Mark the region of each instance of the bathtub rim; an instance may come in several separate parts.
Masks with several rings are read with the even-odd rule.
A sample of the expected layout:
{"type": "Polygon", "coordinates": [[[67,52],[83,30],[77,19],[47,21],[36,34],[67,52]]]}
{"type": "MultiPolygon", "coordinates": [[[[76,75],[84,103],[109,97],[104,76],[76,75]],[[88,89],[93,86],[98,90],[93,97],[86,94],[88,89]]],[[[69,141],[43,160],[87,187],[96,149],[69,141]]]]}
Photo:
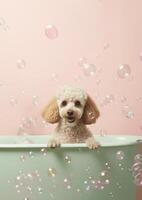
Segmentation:
{"type": "MultiPolygon", "coordinates": [[[[142,140],[142,136],[138,135],[108,135],[104,136],[96,135],[93,137],[98,138],[96,137],[103,139],[109,138],[113,138],[117,139],[117,137],[120,141],[118,144],[110,144],[108,143],[104,144],[100,142],[102,148],[103,147],[117,147],[133,145],[138,144],[137,140],[142,140]],[[125,142],[123,141],[127,139],[133,138],[133,141],[126,141],[125,142]],[[121,141],[122,140],[122,143],[121,141]]],[[[3,148],[50,148],[46,146],[48,145],[47,144],[41,143],[9,143],[3,143],[5,144],[0,144],[0,149],[3,148]]],[[[14,138],[21,139],[30,139],[37,138],[38,140],[38,136],[40,138],[44,137],[48,139],[50,139],[50,135],[28,135],[24,136],[8,135],[2,135],[1,134],[0,139],[2,138],[9,139],[9,138],[14,139],[14,138]]],[[[88,146],[84,143],[64,143],[66,144],[60,144],[62,145],[58,148],[85,148],[88,146]]],[[[141,143],[142,145],[142,142],[141,143]]]]}

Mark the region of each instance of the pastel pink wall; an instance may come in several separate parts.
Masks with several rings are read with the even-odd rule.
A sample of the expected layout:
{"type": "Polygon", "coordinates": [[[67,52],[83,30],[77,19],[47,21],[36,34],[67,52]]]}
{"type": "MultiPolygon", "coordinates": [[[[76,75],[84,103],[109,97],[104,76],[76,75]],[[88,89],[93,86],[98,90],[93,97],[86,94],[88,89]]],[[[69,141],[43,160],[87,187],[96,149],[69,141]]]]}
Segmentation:
{"type": "Polygon", "coordinates": [[[44,106],[53,96],[60,86],[67,84],[76,85],[85,89],[95,100],[101,112],[101,116],[96,125],[91,127],[95,133],[120,134],[142,134],[142,36],[142,11],[142,0],[121,0],[117,1],[111,0],[107,1],[103,0],[64,0],[60,1],[54,0],[30,0],[1,0],[0,3],[0,112],[0,134],[23,134],[23,131],[32,134],[44,134],[48,133],[53,129],[53,125],[45,125],[40,116],[41,111],[44,106]],[[79,64],[79,59],[84,56],[89,63],[95,65],[96,71],[93,76],[86,76],[82,68],[79,64]],[[58,32],[57,38],[53,39],[48,38],[45,32],[45,28],[52,24],[55,26],[58,32]],[[118,68],[125,64],[129,65],[130,70],[127,74],[118,68]],[[23,59],[25,63],[21,66],[18,65],[19,59],[23,59]],[[122,78],[123,75],[129,75],[125,78],[122,78]]]}

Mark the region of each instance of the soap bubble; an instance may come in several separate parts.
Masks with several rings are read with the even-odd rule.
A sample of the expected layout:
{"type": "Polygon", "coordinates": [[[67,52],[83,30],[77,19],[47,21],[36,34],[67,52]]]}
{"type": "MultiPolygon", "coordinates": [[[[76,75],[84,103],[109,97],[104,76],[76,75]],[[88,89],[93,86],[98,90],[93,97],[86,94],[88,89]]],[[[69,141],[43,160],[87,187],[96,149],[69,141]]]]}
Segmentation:
{"type": "Polygon", "coordinates": [[[23,59],[19,59],[17,62],[17,68],[20,69],[24,69],[26,66],[26,61],[23,59]]]}
{"type": "Polygon", "coordinates": [[[105,43],[104,44],[104,50],[107,50],[110,46],[111,45],[107,42],[105,43]]]}
{"type": "Polygon", "coordinates": [[[142,162],[142,154],[136,154],[134,158],[135,161],[138,162],[142,162]]]}
{"type": "Polygon", "coordinates": [[[48,151],[47,150],[46,148],[42,148],[41,151],[41,153],[44,155],[42,156],[46,156],[48,151]]]}
{"type": "Polygon", "coordinates": [[[27,128],[34,127],[36,124],[36,122],[34,118],[32,117],[25,117],[27,118],[23,118],[21,123],[22,127],[27,128]]]}
{"type": "Polygon", "coordinates": [[[22,155],[24,154],[20,155],[20,159],[23,163],[26,159],[26,155],[22,155]]]}
{"type": "Polygon", "coordinates": [[[64,157],[65,162],[68,164],[72,163],[71,162],[71,157],[67,155],[64,157]]]}
{"type": "Polygon", "coordinates": [[[104,177],[108,176],[108,171],[104,170],[101,172],[101,176],[104,177]]]}
{"type": "Polygon", "coordinates": [[[140,61],[142,61],[142,52],[140,52],[139,57],[140,61]]]}
{"type": "Polygon", "coordinates": [[[55,26],[53,25],[48,25],[45,29],[45,34],[49,39],[53,39],[57,38],[58,34],[58,32],[55,26]]]}
{"type": "Polygon", "coordinates": [[[49,168],[48,171],[48,176],[55,177],[56,175],[56,170],[53,168],[49,168]]]}
{"type": "Polygon", "coordinates": [[[124,105],[122,109],[122,113],[124,114],[126,118],[131,119],[135,118],[134,117],[134,113],[131,108],[127,105],[124,105]]]}
{"type": "Polygon", "coordinates": [[[119,160],[123,160],[125,155],[123,151],[118,151],[116,154],[116,158],[119,160]]]}
{"type": "Polygon", "coordinates": [[[96,72],[96,66],[93,64],[89,64],[87,63],[82,66],[83,71],[86,76],[94,76],[96,72]]]}
{"type": "Polygon", "coordinates": [[[43,188],[39,187],[38,188],[39,195],[40,194],[44,193],[43,192],[43,188]]]}
{"type": "Polygon", "coordinates": [[[15,107],[18,103],[17,99],[13,98],[11,98],[10,101],[11,106],[15,107]]]}
{"type": "Polygon", "coordinates": [[[95,119],[95,114],[93,112],[89,112],[89,114],[88,115],[90,119],[95,119]]]}
{"type": "Polygon", "coordinates": [[[112,103],[114,100],[115,99],[113,94],[110,94],[106,95],[102,103],[102,106],[112,103]]]}
{"type": "Polygon", "coordinates": [[[81,57],[79,60],[79,64],[82,68],[86,63],[87,65],[87,59],[85,57],[81,57]]]}
{"type": "Polygon", "coordinates": [[[5,24],[5,20],[2,18],[0,18],[0,27],[4,26],[5,24]]]}
{"type": "Polygon", "coordinates": [[[32,101],[35,106],[38,106],[39,102],[39,96],[35,95],[32,97],[32,101]]]}
{"type": "Polygon", "coordinates": [[[120,66],[119,67],[119,68],[117,72],[117,73],[119,77],[119,78],[124,79],[128,77],[128,75],[129,77],[131,73],[131,69],[129,65],[128,64],[124,64],[120,66]]]}

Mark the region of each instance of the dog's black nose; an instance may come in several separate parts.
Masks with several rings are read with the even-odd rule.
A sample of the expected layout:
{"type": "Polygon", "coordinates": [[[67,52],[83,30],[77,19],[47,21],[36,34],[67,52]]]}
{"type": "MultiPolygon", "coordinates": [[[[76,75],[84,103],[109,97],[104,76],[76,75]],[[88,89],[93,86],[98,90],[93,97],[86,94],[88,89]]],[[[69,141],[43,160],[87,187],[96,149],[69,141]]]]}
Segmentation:
{"type": "Polygon", "coordinates": [[[75,113],[71,110],[68,110],[67,113],[70,117],[71,116],[75,113]]]}

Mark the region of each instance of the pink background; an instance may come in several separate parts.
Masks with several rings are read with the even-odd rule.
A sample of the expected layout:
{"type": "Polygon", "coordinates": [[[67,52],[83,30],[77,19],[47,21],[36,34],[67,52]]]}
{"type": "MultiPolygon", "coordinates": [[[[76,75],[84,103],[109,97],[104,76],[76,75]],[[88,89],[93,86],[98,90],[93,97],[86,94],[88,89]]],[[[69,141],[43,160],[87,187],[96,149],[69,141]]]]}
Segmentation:
{"type": "Polygon", "coordinates": [[[54,125],[45,124],[40,116],[41,110],[54,95],[60,86],[67,84],[76,85],[85,89],[96,102],[102,115],[95,125],[90,126],[95,133],[102,134],[142,134],[142,53],[142,11],[142,0],[121,0],[117,1],[111,0],[64,0],[60,1],[54,0],[30,0],[7,0],[1,1],[0,8],[0,112],[0,134],[37,134],[48,134],[53,129],[54,125]],[[85,57],[90,64],[94,64],[96,68],[95,76],[86,76],[78,63],[81,57],[85,57]],[[58,37],[54,39],[48,38],[45,34],[45,27],[52,24],[58,29],[58,37]],[[124,64],[130,65],[131,73],[127,78],[123,79],[118,76],[119,67],[124,64]],[[17,63],[19,59],[23,59],[26,64],[22,70],[18,68],[17,63]],[[113,97],[107,98],[108,95],[113,97]]]}

